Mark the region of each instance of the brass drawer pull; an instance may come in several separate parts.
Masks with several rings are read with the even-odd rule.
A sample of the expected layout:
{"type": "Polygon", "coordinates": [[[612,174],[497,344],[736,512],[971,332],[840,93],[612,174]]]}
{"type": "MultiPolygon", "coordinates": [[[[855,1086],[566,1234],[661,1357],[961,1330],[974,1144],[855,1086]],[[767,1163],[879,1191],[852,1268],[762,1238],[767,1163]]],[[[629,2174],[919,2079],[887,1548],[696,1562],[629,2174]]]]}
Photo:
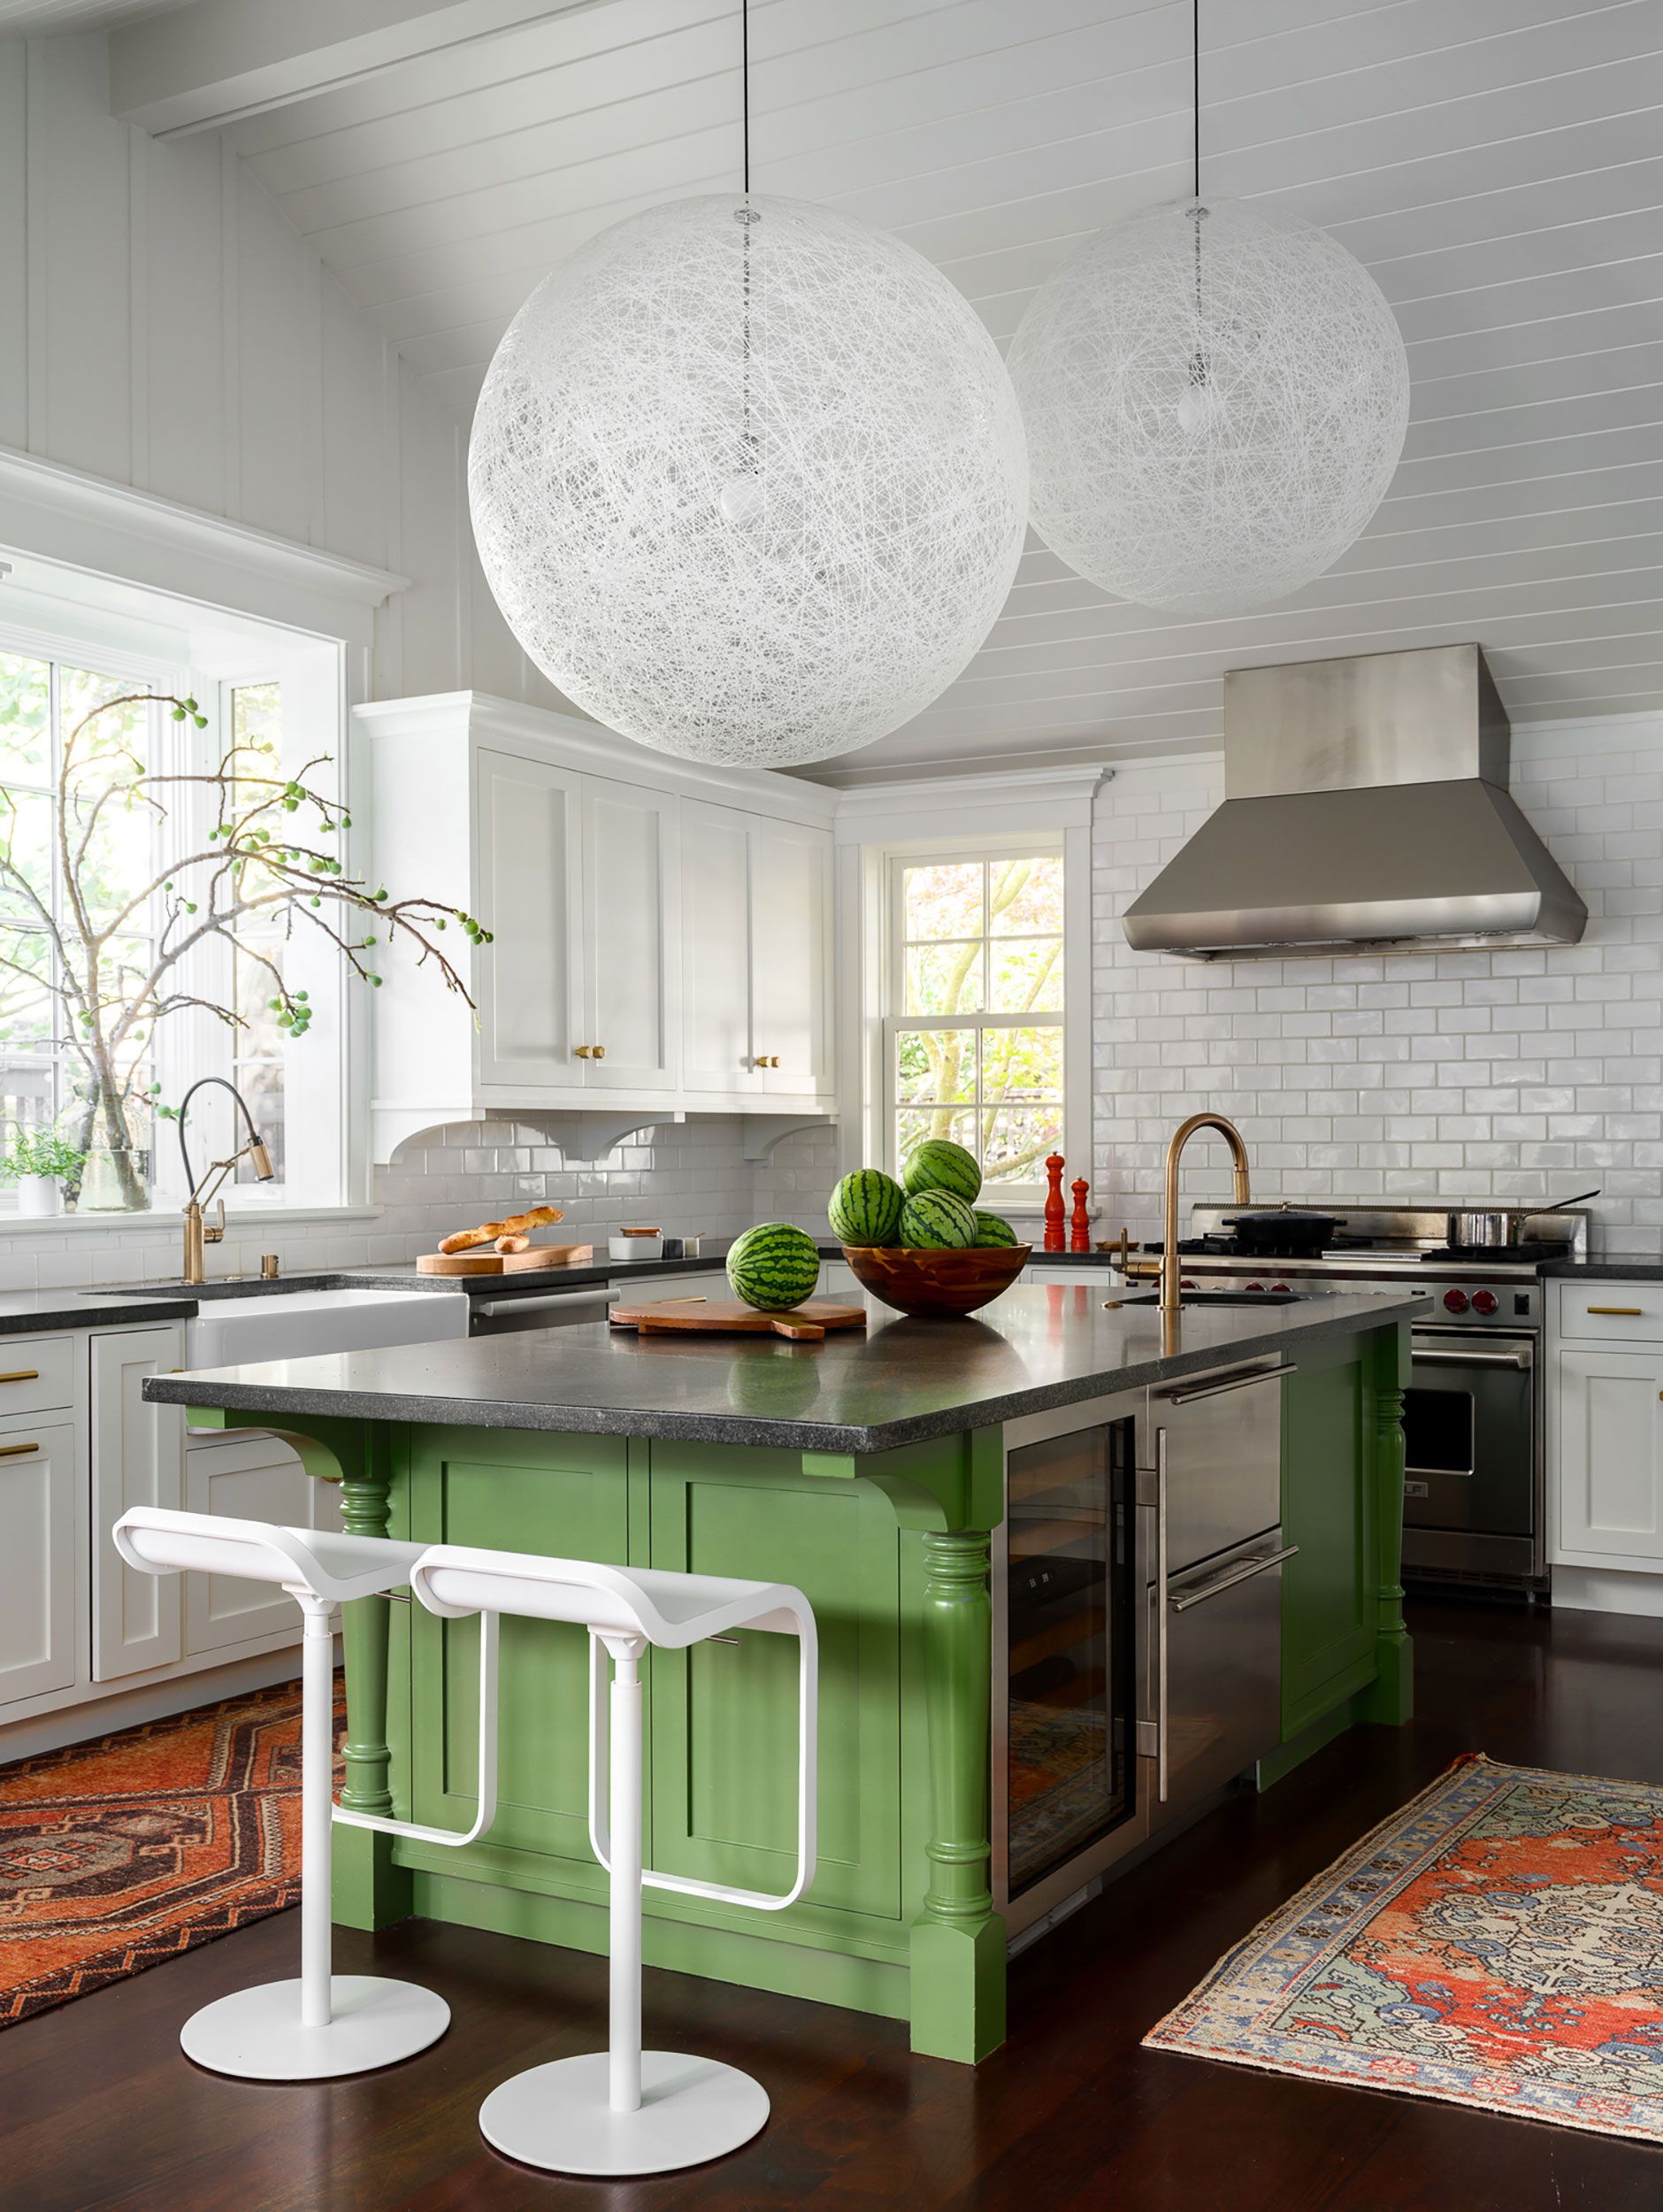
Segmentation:
{"type": "Polygon", "coordinates": [[[1609,1316],[1630,1317],[1641,1317],[1644,1310],[1637,1307],[1614,1306],[1597,1306],[1585,1309],[1589,1316],[1609,1316]]]}
{"type": "Polygon", "coordinates": [[[37,1369],[29,1369],[0,1373],[0,1384],[12,1383],[38,1379],[41,1371],[37,1369]]]}
{"type": "Polygon", "coordinates": [[[40,1448],[38,1442],[32,1442],[0,1447],[0,1457],[5,1457],[31,1455],[36,1453],[40,1448]]]}

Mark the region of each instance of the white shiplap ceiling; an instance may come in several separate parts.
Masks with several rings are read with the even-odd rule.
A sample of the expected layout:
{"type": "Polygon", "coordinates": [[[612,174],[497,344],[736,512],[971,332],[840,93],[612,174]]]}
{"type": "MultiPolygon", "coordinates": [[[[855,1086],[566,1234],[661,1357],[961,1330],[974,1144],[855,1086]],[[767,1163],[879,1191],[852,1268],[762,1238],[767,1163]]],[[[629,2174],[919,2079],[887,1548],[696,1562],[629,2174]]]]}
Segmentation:
{"type": "Polygon", "coordinates": [[[0,0],[0,35],[33,36],[105,31],[120,25],[139,22],[188,4],[188,0],[0,0]]]}
{"type": "MultiPolygon", "coordinates": [[[[1201,0],[1203,185],[1291,210],[1330,228],[1370,267],[1399,315],[1414,380],[1414,414],[1402,467],[1372,527],[1333,572],[1291,601],[1251,618],[1184,622],[1113,601],[1031,541],[1004,617],[967,673],[926,714],[839,767],[856,775],[918,764],[1215,745],[1224,667],[1477,637],[1516,720],[1663,706],[1663,0],[1201,0]]],[[[504,325],[544,271],[595,231],[648,204],[738,182],[740,106],[737,0],[595,0],[234,123],[231,142],[446,407],[466,418],[504,325]]],[[[1106,219],[1187,189],[1192,120],[1190,0],[752,0],[753,185],[830,204],[900,234],[948,272],[1003,342],[1038,282],[1106,219]]]]}

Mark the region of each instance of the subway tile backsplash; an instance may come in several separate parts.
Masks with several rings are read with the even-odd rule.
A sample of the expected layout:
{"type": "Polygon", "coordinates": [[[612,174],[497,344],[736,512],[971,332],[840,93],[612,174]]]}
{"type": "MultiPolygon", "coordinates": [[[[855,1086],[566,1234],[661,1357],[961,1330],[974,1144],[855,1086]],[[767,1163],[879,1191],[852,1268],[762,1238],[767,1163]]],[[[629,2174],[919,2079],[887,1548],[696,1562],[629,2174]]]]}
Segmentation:
{"type": "MultiPolygon", "coordinates": [[[[1663,1256],[1663,719],[1635,716],[1598,724],[1514,728],[1512,790],[1589,905],[1590,926],[1581,945],[1551,949],[1197,964],[1130,950],[1118,916],[1223,795],[1220,758],[1124,766],[1100,794],[1093,833],[1093,1171],[1100,1233],[1157,1236],[1160,1166],[1172,1126],[1199,1106],[1215,1106],[1239,1123],[1251,1148],[1256,1194],[1272,1198],[1383,1194],[1544,1200],[1601,1184],[1594,1206],[1596,1248],[1656,1259],[1663,1256]]],[[[1230,1194],[1222,1148],[1199,1139],[1186,1160],[1184,1199],[1230,1194]]]]}

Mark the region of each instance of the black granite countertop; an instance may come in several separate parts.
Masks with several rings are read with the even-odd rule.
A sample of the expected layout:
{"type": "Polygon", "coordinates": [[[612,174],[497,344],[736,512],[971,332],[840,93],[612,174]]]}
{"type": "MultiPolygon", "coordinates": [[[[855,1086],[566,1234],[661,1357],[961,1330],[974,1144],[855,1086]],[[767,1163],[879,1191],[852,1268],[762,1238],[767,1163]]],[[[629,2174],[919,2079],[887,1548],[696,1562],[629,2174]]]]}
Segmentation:
{"type": "Polygon", "coordinates": [[[1620,1256],[1598,1259],[1566,1258],[1544,1262],[1538,1271],[1544,1279],[1571,1279],[1590,1281],[1632,1280],[1637,1282],[1663,1282],[1663,1263],[1637,1258],[1625,1258],[1620,1256]]]}
{"type": "Polygon", "coordinates": [[[143,1394],[159,1402],[255,1411],[567,1432],[639,1435],[844,1453],[872,1453],[1270,1354],[1424,1313],[1427,1302],[1412,1293],[1323,1296],[1287,1305],[1186,1310],[1169,1347],[1153,1303],[1107,1306],[1093,1287],[1081,1285],[1061,1314],[1043,1289],[1016,1286],[972,1320],[905,1320],[869,1298],[869,1329],[838,1333],[810,1347],[769,1337],[678,1336],[644,1339],[603,1324],[149,1378],[143,1394]]]}
{"type": "Polygon", "coordinates": [[[68,1290],[0,1293],[0,1334],[12,1334],[70,1328],[92,1328],[150,1321],[162,1323],[192,1317],[198,1310],[194,1293],[179,1295],[114,1292],[88,1294],[68,1290]]]}

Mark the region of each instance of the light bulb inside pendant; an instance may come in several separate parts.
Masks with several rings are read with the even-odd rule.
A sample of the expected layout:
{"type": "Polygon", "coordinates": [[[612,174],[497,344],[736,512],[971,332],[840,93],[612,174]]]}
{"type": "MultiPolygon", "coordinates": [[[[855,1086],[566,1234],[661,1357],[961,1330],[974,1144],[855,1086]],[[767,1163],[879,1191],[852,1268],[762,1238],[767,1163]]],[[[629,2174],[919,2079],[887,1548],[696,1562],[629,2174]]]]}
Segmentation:
{"type": "Polygon", "coordinates": [[[760,518],[765,503],[765,488],[761,473],[754,469],[731,478],[721,487],[718,503],[724,518],[738,526],[747,525],[760,518]]]}
{"type": "Polygon", "coordinates": [[[1199,378],[1193,375],[1176,407],[1177,419],[1182,429],[1192,436],[1215,426],[1223,413],[1222,401],[1204,371],[1199,378]]]}

